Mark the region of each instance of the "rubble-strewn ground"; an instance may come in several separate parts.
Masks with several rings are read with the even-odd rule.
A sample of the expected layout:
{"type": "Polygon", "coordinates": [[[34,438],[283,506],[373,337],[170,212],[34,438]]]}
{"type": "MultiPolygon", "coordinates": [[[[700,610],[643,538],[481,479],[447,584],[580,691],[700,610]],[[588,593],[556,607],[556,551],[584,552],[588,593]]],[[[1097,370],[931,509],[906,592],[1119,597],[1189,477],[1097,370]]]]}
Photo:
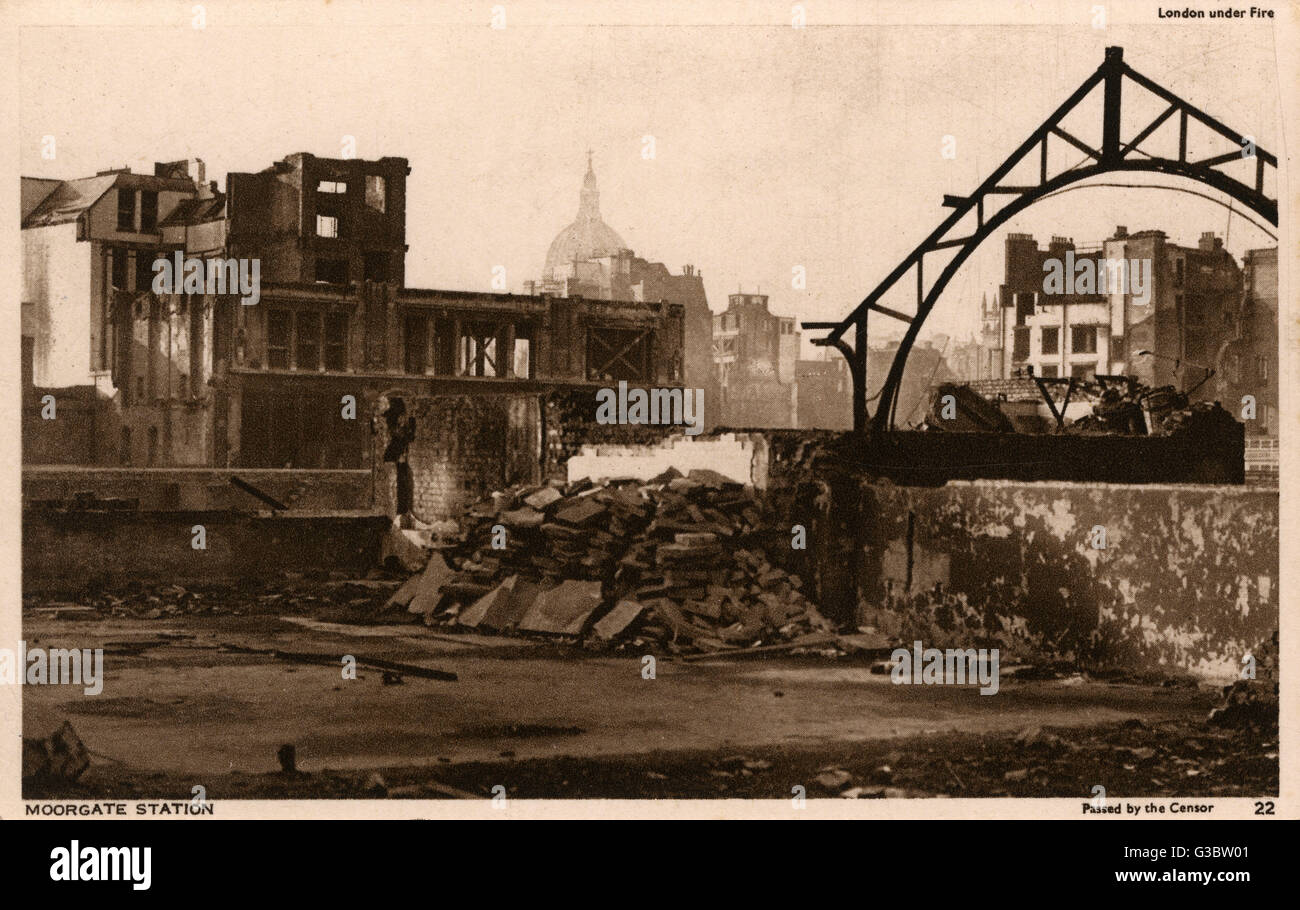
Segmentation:
{"type": "MultiPolygon", "coordinates": [[[[1082,728],[1048,728],[1042,745],[1026,749],[1012,733],[956,733],[847,744],[832,742],[810,746],[636,754],[621,756],[582,756],[345,771],[327,770],[296,775],[232,773],[205,780],[209,799],[490,798],[496,785],[504,785],[510,797],[524,799],[624,798],[730,798],[789,799],[795,785],[802,785],[808,797],[874,798],[1073,797],[1088,801],[1097,782],[1105,782],[1107,799],[1167,796],[1194,797],[1254,797],[1278,795],[1277,741],[1240,730],[1209,730],[1196,721],[1166,721],[1151,725],[1135,721],[1082,728]]],[[[105,766],[93,770],[79,784],[27,791],[28,798],[131,798],[190,799],[194,777],[105,766]]]]}
{"type": "Polygon", "coordinates": [[[467,634],[387,622],[376,610],[397,582],[369,581],[254,588],[243,592],[120,593],[89,610],[30,599],[23,617],[28,647],[105,648],[103,694],[87,697],[75,686],[28,686],[23,689],[24,734],[44,737],[68,720],[92,753],[92,766],[75,784],[24,785],[28,798],[190,798],[194,784],[203,784],[209,798],[488,796],[498,783],[513,797],[790,797],[792,786],[805,786],[809,796],[1052,796],[1088,799],[1100,783],[1110,796],[1266,796],[1278,792],[1277,732],[1255,727],[1208,725],[1204,719],[1222,700],[1221,690],[1177,680],[1096,679],[1080,674],[1019,681],[1005,668],[999,694],[981,697],[973,687],[894,686],[862,656],[711,657],[692,662],[660,654],[654,679],[644,679],[641,654],[594,652],[564,641],[467,634]],[[405,676],[400,685],[365,667],[350,681],[331,663],[345,655],[378,657],[456,673],[455,683],[405,676]],[[275,753],[282,744],[295,745],[300,775],[280,774],[275,753]],[[276,650],[326,656],[321,665],[285,661],[265,652],[276,650]]]}

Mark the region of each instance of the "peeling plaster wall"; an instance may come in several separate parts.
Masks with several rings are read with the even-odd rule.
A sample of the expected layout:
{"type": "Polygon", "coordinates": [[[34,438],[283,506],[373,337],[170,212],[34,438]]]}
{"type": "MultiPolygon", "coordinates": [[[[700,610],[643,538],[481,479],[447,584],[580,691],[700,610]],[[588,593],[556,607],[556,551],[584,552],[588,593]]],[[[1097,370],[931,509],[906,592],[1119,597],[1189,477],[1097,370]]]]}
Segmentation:
{"type": "Polygon", "coordinates": [[[938,634],[950,633],[960,642],[983,636],[1025,649],[1026,654],[1076,659],[1085,665],[1189,671],[1205,677],[1226,678],[1237,675],[1243,655],[1278,627],[1278,492],[1229,486],[1095,485],[990,481],[950,483],[940,489],[863,484],[858,518],[863,562],[858,571],[862,617],[868,621],[892,614],[930,617],[938,634]],[[1090,542],[1096,527],[1105,528],[1105,549],[1095,549],[1090,542]]]}

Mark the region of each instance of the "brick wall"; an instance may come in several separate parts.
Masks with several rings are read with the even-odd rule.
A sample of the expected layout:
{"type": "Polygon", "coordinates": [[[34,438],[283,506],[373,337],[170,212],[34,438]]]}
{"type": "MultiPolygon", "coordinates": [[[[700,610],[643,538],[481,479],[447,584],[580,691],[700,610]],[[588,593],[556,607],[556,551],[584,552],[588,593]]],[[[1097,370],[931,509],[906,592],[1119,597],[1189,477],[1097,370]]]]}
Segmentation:
{"type": "MultiPolygon", "coordinates": [[[[415,435],[407,453],[414,480],[414,511],[426,521],[455,517],[461,510],[494,490],[513,483],[534,482],[541,476],[541,431],[540,402],[537,395],[484,395],[470,396],[409,396],[402,398],[408,414],[415,418],[415,435]]],[[[397,464],[382,460],[390,436],[385,421],[379,418],[375,446],[376,503],[391,515],[396,509],[397,464]]]]}
{"type": "Polygon", "coordinates": [[[990,379],[972,380],[966,383],[973,391],[991,400],[1004,396],[1007,401],[1020,402],[1045,403],[1042,394],[1034,380],[1027,378],[1008,378],[1006,379],[990,379]]]}
{"type": "Polygon", "coordinates": [[[601,424],[595,421],[598,405],[595,388],[552,391],[544,397],[545,455],[547,471],[561,471],[569,459],[580,452],[584,446],[601,445],[655,445],[668,437],[683,434],[682,428],[662,425],[601,424]]]}

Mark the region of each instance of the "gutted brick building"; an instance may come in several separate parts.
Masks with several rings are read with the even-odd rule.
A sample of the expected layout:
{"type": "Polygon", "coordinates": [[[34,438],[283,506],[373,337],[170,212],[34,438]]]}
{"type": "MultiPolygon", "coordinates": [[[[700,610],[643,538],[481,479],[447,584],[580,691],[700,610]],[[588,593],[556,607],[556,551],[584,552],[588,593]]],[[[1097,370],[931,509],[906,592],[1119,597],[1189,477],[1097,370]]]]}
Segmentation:
{"type": "MultiPolygon", "coordinates": [[[[1031,235],[1012,233],[1006,239],[1005,281],[1001,288],[1002,377],[1031,368],[1035,374],[1048,377],[1090,377],[1098,373],[1132,375],[1150,386],[1172,385],[1185,390],[1198,385],[1215,365],[1220,346],[1238,333],[1235,324],[1242,297],[1242,271],[1218,237],[1207,231],[1194,248],[1171,243],[1163,231],[1151,230],[1130,234],[1122,225],[1102,244],[1078,248],[1070,238],[1054,237],[1046,248],[1040,248],[1031,235]],[[1149,263],[1149,299],[1143,302],[1128,287],[1086,288],[1077,293],[1044,293],[1047,260],[1068,261],[1077,264],[1090,259],[1097,274],[1103,270],[1102,260],[1149,263]]],[[[1196,398],[1213,398],[1215,386],[1209,382],[1197,390],[1196,398]]]]}
{"type": "Polygon", "coordinates": [[[657,385],[679,385],[683,376],[684,310],[682,304],[404,288],[406,159],[327,159],[296,153],[255,174],[230,173],[225,194],[204,180],[202,161],[158,164],[152,177],[118,170],[80,181],[23,180],[24,296],[24,455],[26,462],[152,466],[358,468],[368,459],[372,409],[384,392],[481,396],[600,386],[623,379],[657,385]],[[153,291],[155,259],[257,262],[260,288],[254,302],[242,300],[238,289],[209,285],[160,294],[153,291]],[[53,393],[66,420],[41,420],[39,393],[53,393]]]}
{"type": "Polygon", "coordinates": [[[217,316],[218,339],[228,333],[233,342],[219,341],[216,383],[217,463],[266,467],[343,468],[363,466],[370,430],[368,418],[382,396],[448,395],[493,396],[608,385],[621,379],[660,386],[680,385],[683,329],[683,307],[675,304],[620,302],[405,288],[370,282],[353,286],[305,284],[262,285],[262,302],[254,308],[226,302],[217,316]],[[355,401],[354,419],[345,415],[348,395],[355,401]]]}
{"type": "Polygon", "coordinates": [[[298,152],[257,173],[230,173],[226,181],[230,200],[228,255],[237,258],[261,258],[263,282],[320,282],[342,285],[367,281],[405,283],[405,227],[406,179],[410,172],[407,159],[387,157],[374,160],[321,158],[298,152]]]}

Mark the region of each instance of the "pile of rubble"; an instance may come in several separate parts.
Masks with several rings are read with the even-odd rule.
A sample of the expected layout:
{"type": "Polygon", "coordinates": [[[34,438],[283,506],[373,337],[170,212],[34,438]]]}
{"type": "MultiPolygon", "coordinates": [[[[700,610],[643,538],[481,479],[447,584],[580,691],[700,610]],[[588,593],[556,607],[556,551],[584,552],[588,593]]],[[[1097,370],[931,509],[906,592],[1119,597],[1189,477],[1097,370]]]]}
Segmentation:
{"type": "Polygon", "coordinates": [[[1279,723],[1280,689],[1278,672],[1280,663],[1279,632],[1275,629],[1271,636],[1266,638],[1250,651],[1254,673],[1248,678],[1239,679],[1223,688],[1223,699],[1210,713],[1208,719],[1212,725],[1231,727],[1251,727],[1265,730],[1277,728],[1279,723]]]}
{"type": "Polygon", "coordinates": [[[588,480],[501,491],[470,509],[460,523],[460,540],[434,549],[423,572],[409,578],[388,603],[424,617],[426,624],[465,627],[494,632],[551,633],[618,645],[656,646],[673,653],[816,643],[832,627],[803,594],[800,578],[772,564],[767,555],[777,546],[789,547],[789,530],[768,525],[755,491],[710,470],[693,470],[686,476],[671,469],[648,482],[617,480],[597,485],[588,480]]]}

